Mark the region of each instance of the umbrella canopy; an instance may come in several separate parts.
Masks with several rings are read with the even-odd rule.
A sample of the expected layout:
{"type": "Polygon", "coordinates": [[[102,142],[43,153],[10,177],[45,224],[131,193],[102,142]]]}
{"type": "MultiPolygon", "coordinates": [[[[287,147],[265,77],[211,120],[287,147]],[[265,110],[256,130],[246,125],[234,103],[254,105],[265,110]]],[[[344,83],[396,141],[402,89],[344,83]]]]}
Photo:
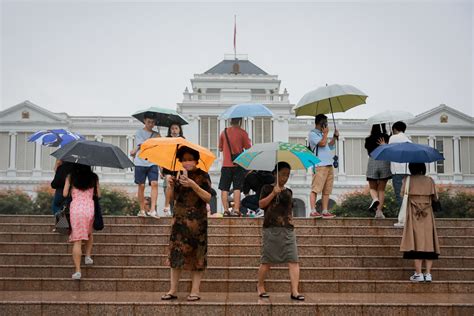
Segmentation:
{"type": "Polygon", "coordinates": [[[399,121],[407,121],[412,120],[415,116],[409,112],[405,111],[396,111],[388,110],[390,111],[385,111],[370,117],[367,119],[366,124],[369,125],[388,123],[391,123],[399,121]]]}
{"type": "Polygon", "coordinates": [[[48,147],[61,147],[73,141],[78,140],[83,140],[85,139],[82,135],[68,131],[64,129],[52,129],[50,130],[44,130],[36,132],[28,138],[28,142],[35,142],[48,147]]]}
{"type": "Polygon", "coordinates": [[[382,160],[401,163],[428,163],[443,160],[445,159],[441,153],[436,149],[426,145],[417,144],[415,143],[406,142],[404,143],[396,143],[392,144],[382,145],[378,147],[370,154],[373,159],[378,160],[382,160]]]}
{"type": "Polygon", "coordinates": [[[183,168],[180,162],[176,158],[176,154],[178,149],[185,146],[194,149],[200,153],[200,158],[197,167],[207,172],[210,168],[216,157],[210,150],[199,145],[193,143],[181,137],[164,137],[160,138],[152,138],[147,140],[141,144],[140,149],[139,158],[141,158],[152,162],[164,168],[174,171],[182,170],[183,168]]]}
{"type": "Polygon", "coordinates": [[[120,148],[111,144],[101,142],[84,140],[85,141],[78,141],[72,142],[57,150],[51,154],[54,157],[63,161],[77,163],[85,165],[106,167],[123,169],[135,166],[134,164],[120,148]]]}
{"type": "Polygon", "coordinates": [[[185,125],[189,123],[180,115],[180,114],[173,110],[164,108],[155,107],[151,107],[146,109],[140,110],[131,115],[140,121],[144,123],[144,117],[146,113],[152,114],[156,121],[156,125],[159,126],[169,127],[170,126],[177,123],[181,125],[185,125]]]}
{"type": "Polygon", "coordinates": [[[344,112],[356,106],[366,103],[366,98],[368,97],[365,93],[350,85],[344,85],[334,84],[332,85],[327,85],[316,89],[305,94],[293,109],[295,112],[296,116],[315,116],[319,114],[326,114],[338,112],[344,112]]]}
{"type": "Polygon", "coordinates": [[[275,142],[271,143],[267,143],[257,144],[245,151],[233,161],[246,169],[251,170],[261,170],[272,171],[278,162],[283,161],[289,163],[292,169],[306,169],[319,163],[320,159],[315,156],[306,146],[299,144],[295,144],[284,142],[275,142]]]}
{"type": "Polygon", "coordinates": [[[245,104],[236,104],[229,108],[223,113],[218,117],[221,119],[242,118],[245,117],[272,117],[273,113],[263,104],[249,104],[243,103],[245,104]]]}

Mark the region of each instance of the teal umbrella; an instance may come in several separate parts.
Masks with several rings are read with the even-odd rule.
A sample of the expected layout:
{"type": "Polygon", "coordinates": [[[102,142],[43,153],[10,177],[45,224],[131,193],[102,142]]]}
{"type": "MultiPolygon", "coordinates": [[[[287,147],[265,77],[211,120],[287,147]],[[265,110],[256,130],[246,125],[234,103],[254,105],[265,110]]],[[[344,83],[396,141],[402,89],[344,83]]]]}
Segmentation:
{"type": "Polygon", "coordinates": [[[138,111],[131,115],[143,123],[144,121],[145,114],[149,114],[156,119],[156,125],[159,126],[169,127],[173,124],[185,125],[189,123],[178,113],[174,110],[165,108],[155,107],[149,107],[149,108],[138,111]]]}

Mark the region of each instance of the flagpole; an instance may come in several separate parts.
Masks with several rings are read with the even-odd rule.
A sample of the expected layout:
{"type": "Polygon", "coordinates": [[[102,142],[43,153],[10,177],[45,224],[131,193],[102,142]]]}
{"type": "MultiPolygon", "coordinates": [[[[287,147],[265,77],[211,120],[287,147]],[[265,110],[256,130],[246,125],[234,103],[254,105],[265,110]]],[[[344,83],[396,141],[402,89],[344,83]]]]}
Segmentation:
{"type": "Polygon", "coordinates": [[[234,42],[233,40],[234,48],[234,59],[237,60],[236,53],[236,32],[237,34],[236,25],[236,15],[234,15],[234,42]]]}

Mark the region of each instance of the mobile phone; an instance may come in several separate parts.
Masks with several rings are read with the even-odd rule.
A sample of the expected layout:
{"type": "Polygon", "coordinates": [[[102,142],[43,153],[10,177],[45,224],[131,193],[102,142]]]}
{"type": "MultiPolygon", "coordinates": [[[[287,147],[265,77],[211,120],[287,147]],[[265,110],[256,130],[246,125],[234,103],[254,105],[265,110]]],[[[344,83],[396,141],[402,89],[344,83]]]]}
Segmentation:
{"type": "Polygon", "coordinates": [[[182,170],[182,175],[186,176],[187,178],[188,174],[188,171],[185,169],[182,170]]]}

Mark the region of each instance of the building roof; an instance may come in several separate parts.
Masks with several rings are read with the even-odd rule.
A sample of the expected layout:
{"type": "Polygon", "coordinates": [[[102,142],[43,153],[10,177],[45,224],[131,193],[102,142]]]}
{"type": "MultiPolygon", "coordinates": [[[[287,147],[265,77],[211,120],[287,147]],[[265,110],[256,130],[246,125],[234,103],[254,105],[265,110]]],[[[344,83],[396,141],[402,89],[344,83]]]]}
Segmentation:
{"type": "Polygon", "coordinates": [[[239,66],[239,73],[242,74],[265,75],[269,74],[248,60],[238,60],[240,59],[235,60],[225,59],[216,65],[205,72],[205,74],[231,74],[235,73],[234,70],[234,65],[236,62],[239,66]]]}

